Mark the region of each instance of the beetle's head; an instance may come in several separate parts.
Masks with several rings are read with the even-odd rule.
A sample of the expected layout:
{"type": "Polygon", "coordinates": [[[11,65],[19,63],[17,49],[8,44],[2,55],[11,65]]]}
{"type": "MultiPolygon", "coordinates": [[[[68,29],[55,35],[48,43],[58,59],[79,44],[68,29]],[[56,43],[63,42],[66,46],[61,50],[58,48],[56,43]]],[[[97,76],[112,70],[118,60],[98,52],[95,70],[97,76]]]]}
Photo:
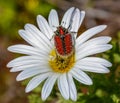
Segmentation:
{"type": "Polygon", "coordinates": [[[69,31],[65,28],[61,26],[57,27],[57,30],[55,31],[55,35],[56,35],[61,37],[62,35],[62,37],[66,35],[65,34],[69,33],[67,32],[69,31]]]}

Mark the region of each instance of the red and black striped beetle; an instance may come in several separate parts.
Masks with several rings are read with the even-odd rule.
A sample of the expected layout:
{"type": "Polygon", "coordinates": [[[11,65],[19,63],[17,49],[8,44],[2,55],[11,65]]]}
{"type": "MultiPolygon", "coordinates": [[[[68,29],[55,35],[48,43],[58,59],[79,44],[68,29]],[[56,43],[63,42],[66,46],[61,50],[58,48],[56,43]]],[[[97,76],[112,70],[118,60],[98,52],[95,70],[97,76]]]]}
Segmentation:
{"type": "Polygon", "coordinates": [[[74,51],[74,43],[75,45],[74,39],[74,35],[71,34],[73,33],[69,33],[67,29],[66,29],[61,26],[59,26],[56,31],[54,37],[55,49],[56,47],[57,54],[63,57],[65,57],[71,55],[74,51]]]}

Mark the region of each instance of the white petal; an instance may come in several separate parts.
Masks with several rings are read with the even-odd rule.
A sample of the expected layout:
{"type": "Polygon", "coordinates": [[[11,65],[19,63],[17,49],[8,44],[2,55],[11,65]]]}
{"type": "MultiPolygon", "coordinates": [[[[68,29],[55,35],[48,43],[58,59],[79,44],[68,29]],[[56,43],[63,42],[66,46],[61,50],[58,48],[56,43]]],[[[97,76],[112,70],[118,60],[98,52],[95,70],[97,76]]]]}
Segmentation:
{"type": "Polygon", "coordinates": [[[47,53],[41,50],[41,51],[31,46],[19,44],[17,45],[15,45],[8,47],[8,50],[12,52],[24,54],[31,55],[35,55],[40,56],[48,54],[47,53]]]}
{"type": "Polygon", "coordinates": [[[102,37],[97,37],[89,40],[82,44],[83,45],[79,45],[76,47],[76,51],[78,51],[86,47],[90,47],[94,45],[98,45],[105,44],[111,41],[111,37],[105,36],[100,36],[102,37]]]}
{"type": "Polygon", "coordinates": [[[31,60],[24,61],[18,62],[20,61],[12,63],[9,65],[12,67],[14,67],[26,65],[35,64],[41,64],[41,66],[47,64],[47,61],[37,60],[33,60],[35,59],[31,60]]]}
{"type": "Polygon", "coordinates": [[[48,76],[52,74],[50,73],[45,73],[40,75],[39,75],[32,78],[29,82],[25,90],[27,92],[29,92],[35,88],[39,85],[42,83],[40,82],[42,82],[48,77],[50,77],[48,76]]]}
{"type": "MultiPolygon", "coordinates": [[[[85,15],[85,12],[84,11],[81,11],[80,13],[79,9],[77,9],[75,10],[75,13],[72,19],[72,25],[71,25],[71,30],[70,30],[71,32],[78,32],[79,28],[84,18],[85,15]]],[[[77,33],[76,34],[77,34],[77,33]]],[[[76,36],[77,36],[77,35],[76,36]]]]}
{"type": "Polygon", "coordinates": [[[15,65],[13,64],[16,64],[17,67],[17,63],[19,65],[24,63],[20,63],[23,62],[27,61],[25,62],[29,61],[27,62],[32,61],[38,61],[45,60],[45,59],[38,57],[40,58],[33,56],[21,56],[23,57],[19,57],[11,61],[7,64],[7,67],[14,67],[15,65]]]}
{"type": "MultiPolygon", "coordinates": [[[[86,59],[79,60],[75,65],[75,68],[78,68],[84,71],[94,72],[99,73],[108,73],[109,71],[103,64],[102,66],[103,62],[102,60],[102,63],[96,61],[95,63],[94,59],[93,61],[91,57],[91,59],[87,59],[87,56],[86,59]],[[90,60],[91,60],[91,61],[90,62],[90,60]]],[[[88,56],[88,58],[89,58],[89,57],[88,56]]],[[[99,59],[98,58],[98,60],[99,60],[99,59]]]]}
{"type": "Polygon", "coordinates": [[[91,66],[95,67],[104,68],[104,66],[99,63],[87,61],[85,61],[82,59],[80,60],[76,63],[76,65],[83,66],[89,66],[87,67],[91,66]]]}
{"type": "Polygon", "coordinates": [[[108,68],[107,70],[107,68],[103,66],[104,67],[98,67],[100,66],[97,67],[93,65],[94,66],[84,65],[76,65],[75,67],[80,69],[81,70],[90,72],[101,73],[109,73],[110,72],[108,68]]]}
{"type": "Polygon", "coordinates": [[[38,40],[36,41],[31,35],[31,34],[24,30],[19,30],[19,35],[26,41],[31,45],[34,47],[40,48],[39,47],[43,49],[44,50],[46,48],[42,48],[40,45],[42,44],[39,44],[38,40]]]}
{"type": "Polygon", "coordinates": [[[41,96],[42,96],[42,100],[46,100],[47,98],[50,94],[55,83],[57,78],[58,78],[59,75],[57,74],[53,74],[50,76],[49,77],[46,81],[42,89],[41,96]]]}
{"type": "Polygon", "coordinates": [[[40,64],[44,65],[47,64],[47,61],[41,59],[41,60],[30,59],[28,60],[22,61],[18,61],[14,62],[14,60],[10,62],[9,62],[8,66],[10,67],[14,67],[26,65],[35,64],[40,64]]]}
{"type": "Polygon", "coordinates": [[[72,75],[68,73],[68,82],[69,88],[70,98],[74,101],[78,100],[77,99],[77,92],[76,87],[73,80],[72,75]]]}
{"type": "Polygon", "coordinates": [[[86,61],[84,60],[79,60],[76,64],[76,65],[81,66],[86,66],[90,67],[88,66],[93,67],[100,68],[104,68],[106,67],[101,64],[97,62],[86,61]]]}
{"type": "Polygon", "coordinates": [[[68,81],[66,75],[66,73],[65,73],[59,77],[58,80],[58,87],[63,97],[67,100],[69,99],[69,90],[68,81]]]}
{"type": "Polygon", "coordinates": [[[71,26],[70,31],[73,32],[77,32],[79,28],[80,18],[80,13],[79,9],[75,9],[75,11],[73,12],[75,12],[73,17],[72,18],[71,26]]]}
{"type": "Polygon", "coordinates": [[[59,26],[59,22],[58,15],[56,11],[57,10],[52,9],[50,12],[48,19],[50,27],[51,27],[53,31],[56,31],[58,26],[59,26]]]}
{"type": "Polygon", "coordinates": [[[77,68],[73,68],[70,72],[74,78],[80,82],[81,83],[88,85],[92,85],[92,81],[87,74],[82,71],[81,70],[77,68]]]}
{"type": "Polygon", "coordinates": [[[17,77],[16,79],[17,81],[21,81],[30,77],[37,75],[41,73],[43,73],[51,71],[49,68],[45,68],[41,69],[39,67],[37,68],[30,68],[21,72],[17,77]]]}
{"type": "Polygon", "coordinates": [[[32,63],[30,64],[17,66],[14,67],[14,65],[12,65],[13,68],[9,71],[12,72],[16,72],[24,70],[31,68],[35,68],[40,67],[40,69],[44,67],[48,68],[47,67],[46,64],[40,64],[42,63],[34,64],[32,63]]]}
{"type": "Polygon", "coordinates": [[[35,27],[35,26],[31,24],[27,24],[25,25],[25,29],[31,36],[32,39],[33,37],[35,41],[38,41],[39,47],[39,48],[44,50],[45,49],[46,51],[46,47],[48,49],[53,48],[52,45],[52,44],[48,38],[35,27]]]}
{"type": "Polygon", "coordinates": [[[43,34],[44,33],[48,39],[51,39],[54,34],[54,33],[50,27],[49,26],[46,20],[43,16],[39,15],[37,17],[37,22],[39,27],[43,34]]]}
{"type": "Polygon", "coordinates": [[[64,15],[62,20],[61,23],[62,26],[67,29],[69,27],[71,19],[71,17],[73,13],[73,11],[76,9],[73,7],[69,9],[68,9],[64,15]]]}
{"type": "Polygon", "coordinates": [[[92,55],[99,53],[105,52],[106,51],[112,48],[112,45],[108,44],[104,45],[95,45],[88,47],[82,48],[84,49],[78,52],[76,52],[76,60],[82,59],[84,57],[92,55]]]}
{"type": "Polygon", "coordinates": [[[101,25],[99,26],[94,27],[90,29],[89,29],[83,33],[77,38],[76,42],[76,46],[80,45],[89,39],[93,36],[97,34],[98,33],[99,33],[104,30],[107,26],[105,25],[101,25]]]}
{"type": "MultiPolygon", "coordinates": [[[[112,65],[110,62],[102,58],[94,57],[88,57],[84,58],[78,61],[77,63],[80,64],[78,63],[82,61],[89,62],[98,63],[102,65],[107,67],[111,67],[112,65]]],[[[86,64],[86,63],[85,62],[85,64],[86,64]]]]}

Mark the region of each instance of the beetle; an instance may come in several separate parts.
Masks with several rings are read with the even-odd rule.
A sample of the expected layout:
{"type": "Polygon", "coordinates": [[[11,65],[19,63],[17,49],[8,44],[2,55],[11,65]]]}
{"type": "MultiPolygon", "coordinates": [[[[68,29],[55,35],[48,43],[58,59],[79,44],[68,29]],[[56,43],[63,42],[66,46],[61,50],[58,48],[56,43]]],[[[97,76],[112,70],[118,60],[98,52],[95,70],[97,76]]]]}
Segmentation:
{"type": "Polygon", "coordinates": [[[74,35],[71,34],[73,33],[69,33],[67,28],[66,30],[64,27],[60,26],[59,26],[56,31],[54,37],[55,49],[56,47],[57,54],[63,57],[64,57],[68,56],[74,52],[74,43],[75,45],[74,39],[74,35]]]}
{"type": "Polygon", "coordinates": [[[72,31],[74,32],[70,32],[70,30],[72,27],[73,19],[75,15],[76,10],[74,7],[74,10],[73,10],[71,15],[69,24],[68,28],[64,28],[64,27],[60,25],[61,26],[57,27],[57,30],[53,33],[55,33],[54,38],[54,42],[57,54],[63,57],[69,56],[73,54],[75,50],[75,36],[73,35],[77,32],[72,31]]]}

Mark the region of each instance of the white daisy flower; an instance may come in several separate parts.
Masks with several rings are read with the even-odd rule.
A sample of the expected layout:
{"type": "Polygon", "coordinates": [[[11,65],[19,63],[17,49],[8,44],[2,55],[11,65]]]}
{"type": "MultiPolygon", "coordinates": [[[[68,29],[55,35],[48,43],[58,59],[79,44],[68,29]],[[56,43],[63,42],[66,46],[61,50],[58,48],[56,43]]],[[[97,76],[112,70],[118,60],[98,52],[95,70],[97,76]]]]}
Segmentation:
{"type": "Polygon", "coordinates": [[[56,11],[57,10],[51,10],[51,11],[48,18],[48,23],[47,21],[43,16],[39,15],[37,17],[37,21],[39,29],[34,26],[35,25],[30,24],[26,24],[24,28],[26,29],[24,30],[20,30],[19,33],[22,38],[30,44],[30,46],[22,44],[11,46],[8,49],[9,51],[17,53],[25,54],[28,56],[23,56],[13,60],[8,63],[7,67],[11,67],[11,72],[16,72],[21,71],[21,73],[16,77],[17,81],[21,81],[26,79],[32,77],[27,86],[25,92],[29,92],[41,84],[41,82],[45,81],[45,82],[42,88],[41,95],[42,100],[46,100],[47,98],[50,94],[52,90],[55,83],[57,82],[58,87],[61,94],[66,100],[71,99],[74,101],[78,100],[77,99],[77,92],[75,84],[73,78],[80,82],[81,83],[87,85],[92,85],[92,81],[88,75],[84,72],[106,73],[110,70],[106,68],[111,66],[112,64],[106,60],[102,58],[92,56],[95,54],[100,53],[101,53],[108,50],[112,48],[111,44],[106,44],[111,41],[111,37],[105,36],[98,37],[94,38],[91,39],[91,37],[104,30],[108,26],[104,25],[97,26],[87,30],[78,37],[77,38],[77,33],[80,26],[83,20],[85,15],[85,11],[79,11],[79,9],[77,8],[72,7],[66,12],[60,24],[59,23],[58,15],[56,11]]]}

